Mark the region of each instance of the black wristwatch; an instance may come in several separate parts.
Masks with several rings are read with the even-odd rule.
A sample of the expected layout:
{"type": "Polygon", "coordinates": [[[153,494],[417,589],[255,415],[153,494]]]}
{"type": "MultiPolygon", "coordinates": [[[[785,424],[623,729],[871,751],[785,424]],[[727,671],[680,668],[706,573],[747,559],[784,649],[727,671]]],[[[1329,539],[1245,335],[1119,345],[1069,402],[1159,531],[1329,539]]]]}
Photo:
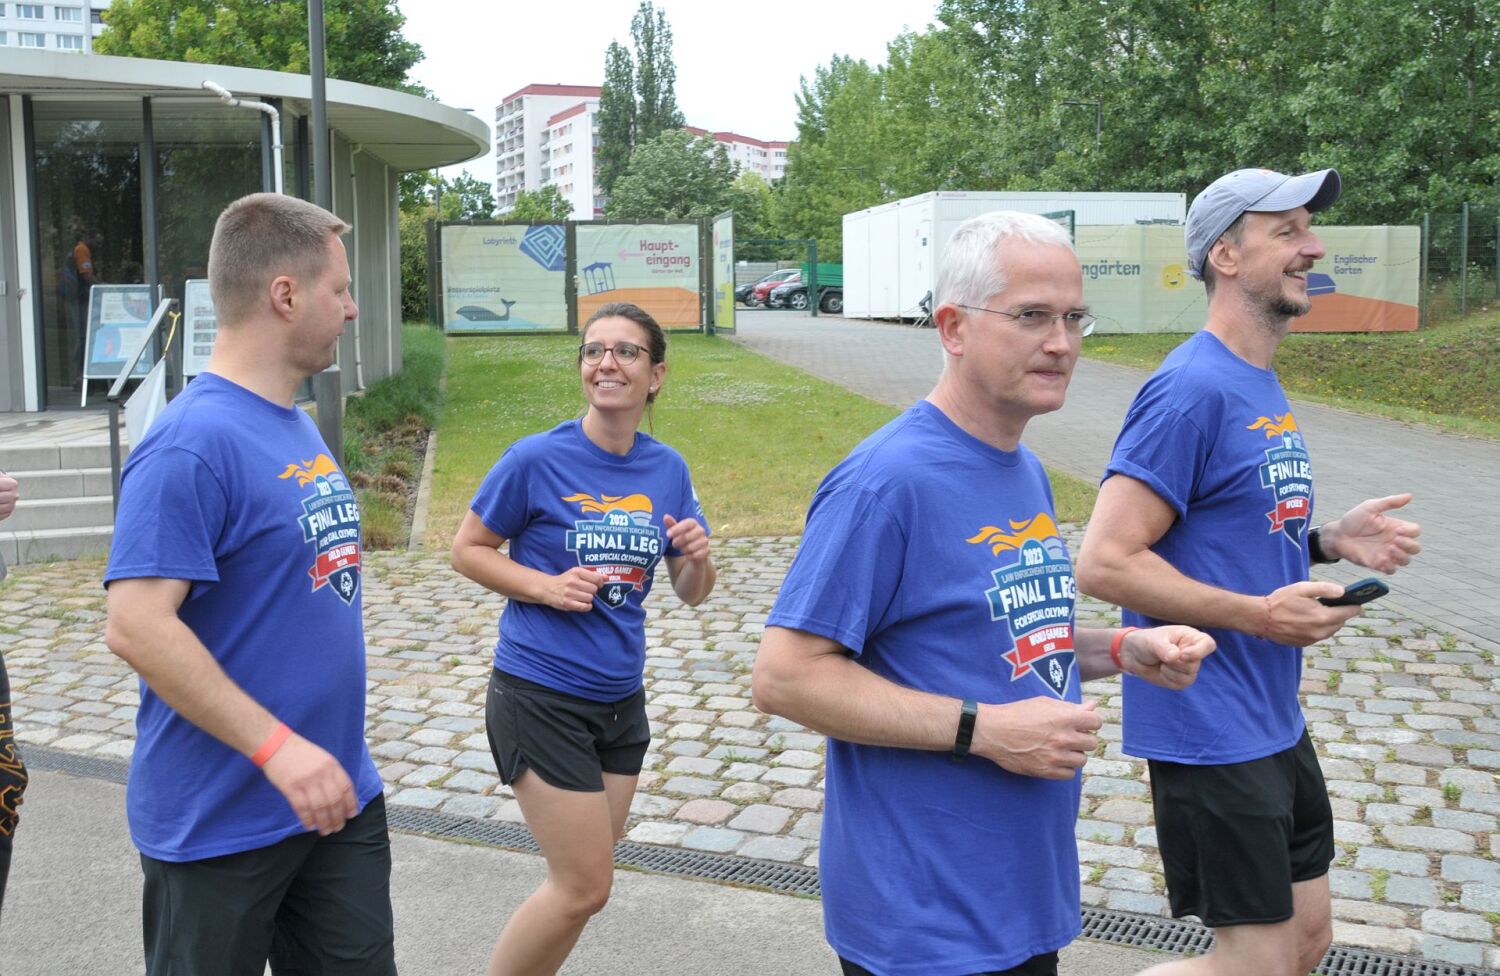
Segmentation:
{"type": "Polygon", "coordinates": [[[978,710],[978,703],[972,699],[965,699],[962,703],[962,707],[958,727],[952,752],[952,760],[956,762],[963,761],[969,752],[978,710]]]}
{"type": "Polygon", "coordinates": [[[1328,557],[1322,548],[1320,539],[1321,525],[1308,530],[1307,536],[1309,556],[1312,563],[1317,564],[1332,564],[1341,561],[1339,557],[1328,557]]]}

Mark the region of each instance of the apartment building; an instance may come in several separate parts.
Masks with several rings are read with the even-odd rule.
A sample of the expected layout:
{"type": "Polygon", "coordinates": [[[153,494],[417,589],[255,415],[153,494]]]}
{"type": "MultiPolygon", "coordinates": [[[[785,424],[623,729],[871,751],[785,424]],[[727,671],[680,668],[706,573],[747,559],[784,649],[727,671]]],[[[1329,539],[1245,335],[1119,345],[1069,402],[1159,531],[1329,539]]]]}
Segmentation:
{"type": "Polygon", "coordinates": [[[0,0],[0,47],[15,47],[92,53],[93,41],[104,28],[102,13],[109,4],[109,0],[67,0],[47,3],[0,0]]]}
{"type": "Polygon", "coordinates": [[[536,191],[547,185],[557,185],[573,206],[573,219],[590,219],[602,205],[594,193],[593,149],[597,142],[594,122],[601,92],[600,86],[531,84],[505,97],[496,109],[494,129],[496,174],[495,181],[497,212],[503,214],[512,207],[521,190],[536,191]]]}
{"type": "MultiPolygon", "coordinates": [[[[556,186],[572,207],[572,219],[581,220],[603,215],[604,198],[595,185],[595,153],[599,140],[596,123],[601,87],[592,86],[532,84],[509,95],[497,106],[495,116],[495,190],[497,215],[509,211],[521,190],[536,191],[550,185],[556,186]]],[[[727,131],[713,132],[689,126],[689,132],[724,144],[731,159],[747,171],[756,172],[770,181],[785,175],[788,143],[765,141],[727,131]]]]}
{"type": "Polygon", "coordinates": [[[788,143],[784,141],[765,141],[728,131],[712,132],[688,125],[687,130],[699,137],[710,138],[724,145],[732,162],[739,163],[743,170],[757,173],[769,181],[781,178],[786,172],[788,143]]]}

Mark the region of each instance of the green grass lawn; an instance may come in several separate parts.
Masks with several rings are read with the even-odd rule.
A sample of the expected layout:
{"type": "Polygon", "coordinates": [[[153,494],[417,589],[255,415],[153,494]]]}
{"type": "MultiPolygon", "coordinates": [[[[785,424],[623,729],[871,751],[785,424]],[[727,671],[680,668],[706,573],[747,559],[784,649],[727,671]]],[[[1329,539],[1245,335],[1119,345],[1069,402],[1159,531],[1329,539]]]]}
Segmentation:
{"type": "MultiPolygon", "coordinates": [[[[1289,395],[1330,405],[1448,428],[1462,432],[1500,438],[1500,310],[1409,333],[1293,334],[1281,345],[1274,366],[1289,395]]],[[[1084,340],[1084,356],[1153,370],[1168,352],[1187,337],[1178,334],[1096,335],[1084,340]]]]}
{"type": "MultiPolygon", "coordinates": [[[[897,411],[716,337],[682,333],[669,338],[669,374],[652,414],[653,435],[679,450],[691,465],[696,486],[715,533],[722,537],[800,534],[811,495],[827,471],[864,437],[894,416],[897,411]]],[[[507,445],[522,436],[547,429],[582,412],[584,406],[575,359],[577,336],[463,338],[448,340],[446,404],[440,423],[426,545],[446,549],[479,483],[507,445]]],[[[1095,497],[1091,485],[1053,472],[1060,521],[1086,519],[1095,497]]]]}

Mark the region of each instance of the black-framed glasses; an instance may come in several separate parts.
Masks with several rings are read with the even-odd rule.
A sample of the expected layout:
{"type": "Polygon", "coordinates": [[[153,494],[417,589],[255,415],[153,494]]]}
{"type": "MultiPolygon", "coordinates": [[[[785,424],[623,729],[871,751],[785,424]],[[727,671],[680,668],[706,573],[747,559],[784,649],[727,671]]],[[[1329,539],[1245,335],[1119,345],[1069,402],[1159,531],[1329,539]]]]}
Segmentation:
{"type": "Polygon", "coordinates": [[[607,346],[598,342],[591,342],[580,345],[580,356],[583,362],[589,365],[596,365],[601,363],[606,353],[612,353],[617,364],[626,365],[634,362],[644,351],[643,346],[629,342],[620,342],[613,346],[607,346]]]}
{"type": "Polygon", "coordinates": [[[1080,337],[1088,336],[1093,330],[1097,317],[1091,313],[1077,310],[1060,313],[1041,308],[1027,309],[1014,313],[994,309],[958,304],[958,307],[973,311],[990,312],[1001,316],[1016,323],[1029,333],[1041,334],[1051,330],[1053,323],[1060,320],[1070,335],[1080,337]]]}

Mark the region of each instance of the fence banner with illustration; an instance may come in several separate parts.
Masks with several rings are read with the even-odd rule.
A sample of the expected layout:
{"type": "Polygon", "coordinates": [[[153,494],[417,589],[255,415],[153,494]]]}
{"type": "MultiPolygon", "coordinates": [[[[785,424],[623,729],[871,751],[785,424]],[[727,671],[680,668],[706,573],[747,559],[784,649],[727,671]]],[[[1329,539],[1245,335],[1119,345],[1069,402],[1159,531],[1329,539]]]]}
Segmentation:
{"type": "MultiPolygon", "coordinates": [[[[1204,324],[1208,312],[1204,286],[1187,273],[1182,227],[1165,225],[1079,226],[1075,239],[1083,271],[1086,298],[1099,318],[1098,333],[1194,332],[1204,324]]],[[[1404,226],[1343,227],[1314,226],[1328,253],[1308,273],[1308,289],[1313,311],[1293,321],[1293,332],[1415,331],[1419,322],[1420,268],[1420,228],[1404,226]]]]}
{"type": "Polygon", "coordinates": [[[604,303],[629,301],[649,311],[663,327],[696,327],[702,324],[700,247],[701,231],[698,223],[646,224],[576,223],[578,318],[582,324],[604,303]]]}
{"type": "Polygon", "coordinates": [[[440,225],[441,272],[440,317],[446,333],[526,331],[565,331],[569,328],[565,277],[566,227],[562,224],[468,224],[446,223],[440,225]]]}

